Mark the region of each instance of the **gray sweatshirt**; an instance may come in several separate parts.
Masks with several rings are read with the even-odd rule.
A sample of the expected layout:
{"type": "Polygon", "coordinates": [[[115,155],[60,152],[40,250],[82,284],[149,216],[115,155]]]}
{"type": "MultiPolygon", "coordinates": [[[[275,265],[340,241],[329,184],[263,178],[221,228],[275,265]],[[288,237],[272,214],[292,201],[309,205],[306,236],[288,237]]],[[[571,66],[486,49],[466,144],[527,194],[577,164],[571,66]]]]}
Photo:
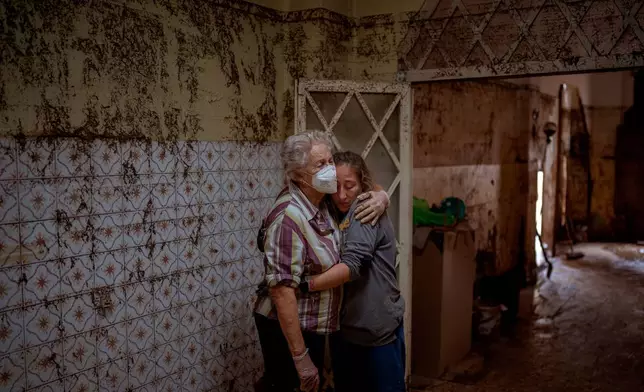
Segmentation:
{"type": "Polygon", "coordinates": [[[376,225],[362,224],[353,218],[357,204],[355,202],[341,224],[342,234],[342,250],[341,261],[350,268],[350,282],[344,285],[344,296],[341,314],[341,334],[349,342],[365,346],[378,346],[390,343],[396,339],[394,332],[402,323],[405,304],[398,287],[395,265],[397,252],[395,232],[391,221],[386,214],[381,217],[376,225]]]}

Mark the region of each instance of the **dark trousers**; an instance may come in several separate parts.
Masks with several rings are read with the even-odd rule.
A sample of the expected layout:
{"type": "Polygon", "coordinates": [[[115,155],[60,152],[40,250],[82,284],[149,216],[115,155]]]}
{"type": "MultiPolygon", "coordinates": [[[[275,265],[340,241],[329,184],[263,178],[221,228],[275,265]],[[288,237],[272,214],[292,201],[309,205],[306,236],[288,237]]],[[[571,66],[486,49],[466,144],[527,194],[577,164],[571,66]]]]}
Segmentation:
{"type": "MultiPolygon", "coordinates": [[[[277,320],[270,319],[262,315],[256,314],[254,316],[264,360],[264,387],[266,392],[288,392],[299,391],[300,382],[287,341],[277,320]]],[[[317,368],[320,376],[320,385],[322,386],[324,382],[323,377],[326,335],[321,335],[309,332],[302,331],[304,340],[309,352],[311,359],[317,368]]]]}
{"type": "Polygon", "coordinates": [[[406,358],[405,353],[404,330],[402,324],[396,331],[396,341],[382,346],[372,347],[359,346],[348,342],[339,335],[331,336],[331,353],[334,377],[335,392],[405,392],[405,362],[406,358]]]}

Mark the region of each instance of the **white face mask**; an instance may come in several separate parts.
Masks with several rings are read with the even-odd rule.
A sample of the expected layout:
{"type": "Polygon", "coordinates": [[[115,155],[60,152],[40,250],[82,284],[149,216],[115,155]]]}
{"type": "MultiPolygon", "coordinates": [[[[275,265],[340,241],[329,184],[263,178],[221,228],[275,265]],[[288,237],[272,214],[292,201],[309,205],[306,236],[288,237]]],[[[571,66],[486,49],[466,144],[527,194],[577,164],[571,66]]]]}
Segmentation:
{"type": "Polygon", "coordinates": [[[328,194],[332,194],[337,192],[337,183],[336,170],[335,165],[327,165],[319,171],[313,176],[312,183],[312,187],[316,190],[321,193],[328,194]]]}

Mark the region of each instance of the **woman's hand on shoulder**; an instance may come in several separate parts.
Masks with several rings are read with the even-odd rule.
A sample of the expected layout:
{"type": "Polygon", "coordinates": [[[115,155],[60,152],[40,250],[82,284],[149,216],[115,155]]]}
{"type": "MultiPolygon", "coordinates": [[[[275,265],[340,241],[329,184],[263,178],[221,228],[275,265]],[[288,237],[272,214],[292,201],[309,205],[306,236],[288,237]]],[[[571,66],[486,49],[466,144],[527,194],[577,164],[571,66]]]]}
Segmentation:
{"type": "Polygon", "coordinates": [[[359,205],[356,207],[355,216],[361,223],[366,224],[370,223],[374,226],[378,221],[378,220],[384,213],[388,207],[390,202],[387,192],[384,190],[379,191],[372,191],[364,193],[358,196],[359,205]]]}

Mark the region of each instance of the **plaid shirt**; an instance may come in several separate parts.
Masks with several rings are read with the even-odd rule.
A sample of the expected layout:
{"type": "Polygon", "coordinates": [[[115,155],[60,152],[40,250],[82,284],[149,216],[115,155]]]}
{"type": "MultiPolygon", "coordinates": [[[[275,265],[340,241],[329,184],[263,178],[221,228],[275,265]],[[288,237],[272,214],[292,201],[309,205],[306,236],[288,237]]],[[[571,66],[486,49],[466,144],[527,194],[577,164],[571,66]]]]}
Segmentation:
{"type": "MultiPolygon", "coordinates": [[[[339,229],[325,208],[320,210],[311,203],[296,185],[290,184],[278,197],[267,219],[266,224],[268,228],[266,232],[264,265],[266,274],[264,283],[269,287],[281,285],[297,288],[304,277],[321,273],[335,265],[339,260],[339,229]]],[[[306,293],[296,292],[300,325],[303,330],[321,334],[327,334],[339,330],[339,314],[341,302],[342,288],[338,287],[327,291],[306,293]]],[[[264,293],[259,295],[255,307],[255,312],[271,318],[277,318],[276,310],[269,296],[264,293]]]]}

